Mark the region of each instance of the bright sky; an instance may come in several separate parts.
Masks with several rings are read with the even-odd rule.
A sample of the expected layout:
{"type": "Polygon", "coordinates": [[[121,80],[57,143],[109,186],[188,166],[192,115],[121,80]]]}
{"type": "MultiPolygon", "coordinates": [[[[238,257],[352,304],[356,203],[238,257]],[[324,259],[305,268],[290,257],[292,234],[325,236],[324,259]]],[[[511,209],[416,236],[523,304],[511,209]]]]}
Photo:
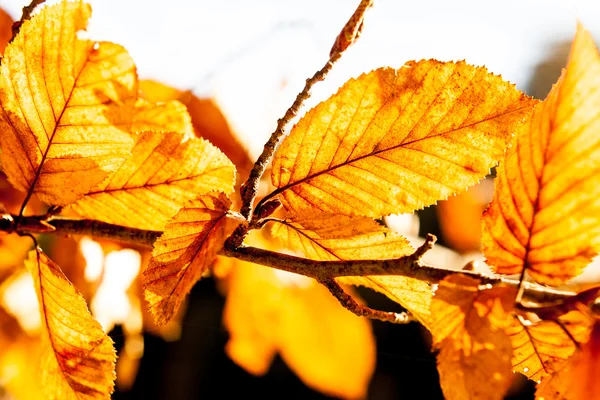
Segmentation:
{"type": "MultiPolygon", "coordinates": [[[[265,136],[302,86],[305,79],[324,63],[333,40],[356,6],[359,0],[167,0],[89,0],[94,11],[89,31],[93,38],[113,41],[125,46],[133,56],[141,78],[151,78],[182,88],[194,88],[199,95],[216,95],[224,108],[245,111],[234,124],[255,142],[252,147],[261,148],[260,138],[265,136]]],[[[445,60],[465,59],[469,63],[483,65],[533,94],[542,96],[559,74],[558,66],[564,65],[568,46],[573,37],[578,19],[600,39],[600,0],[509,0],[497,1],[463,0],[414,1],[402,0],[376,0],[374,8],[369,11],[364,31],[359,43],[347,53],[331,75],[330,85],[316,88],[316,99],[333,90],[348,78],[381,66],[400,67],[406,60],[426,58],[445,60]],[[531,80],[535,74],[544,76],[547,83],[532,91],[531,80]],[[555,67],[544,68],[548,63],[555,67]]],[[[28,0],[0,0],[0,5],[16,18],[28,0]]]]}

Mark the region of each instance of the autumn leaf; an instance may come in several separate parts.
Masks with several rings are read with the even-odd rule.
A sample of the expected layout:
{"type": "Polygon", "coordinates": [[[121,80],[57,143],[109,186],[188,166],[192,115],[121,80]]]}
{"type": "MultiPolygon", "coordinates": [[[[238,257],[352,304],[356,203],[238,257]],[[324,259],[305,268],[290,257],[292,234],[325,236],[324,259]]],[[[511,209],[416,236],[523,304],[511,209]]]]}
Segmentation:
{"type": "Polygon", "coordinates": [[[537,106],[528,124],[524,126],[497,173],[495,197],[483,217],[483,250],[489,264],[502,274],[517,274],[525,270],[539,283],[557,285],[578,275],[600,248],[600,176],[597,171],[600,166],[600,137],[597,133],[600,121],[600,57],[590,34],[580,25],[573,43],[567,68],[544,102],[537,106]]]}
{"type": "Polygon", "coordinates": [[[139,98],[136,103],[132,123],[131,131],[134,133],[139,133],[147,131],[165,133],[170,132],[183,133],[185,138],[191,138],[195,137],[194,130],[190,116],[187,111],[185,105],[175,100],[167,102],[162,102],[152,103],[139,98]]]}
{"type": "MultiPolygon", "coordinates": [[[[512,363],[514,372],[519,372],[531,379],[538,382],[545,376],[557,370],[576,350],[576,345],[562,327],[555,321],[544,320],[533,324],[522,317],[514,316],[510,326],[505,329],[512,343],[513,351],[513,358],[512,363]]],[[[568,331],[571,336],[580,343],[587,343],[592,325],[590,318],[577,311],[573,311],[560,317],[559,321],[568,331]]]]}
{"type": "Polygon", "coordinates": [[[211,192],[187,203],[166,226],[165,231],[155,243],[152,257],[143,277],[144,293],[148,306],[158,325],[163,325],[173,317],[188,293],[212,263],[229,235],[242,220],[242,217],[229,211],[231,203],[224,193],[211,192]]]}
{"type": "Polygon", "coordinates": [[[3,112],[0,116],[0,139],[2,166],[10,181],[18,189],[24,191],[32,190],[43,201],[49,204],[64,205],[72,202],[101,182],[109,172],[116,170],[128,156],[132,143],[129,133],[131,113],[137,90],[135,66],[127,53],[121,46],[106,42],[95,42],[79,38],[79,30],[84,29],[91,12],[90,7],[84,3],[64,1],[56,5],[45,7],[29,21],[24,22],[15,40],[7,47],[2,62],[0,82],[0,101],[3,112]]]}
{"type": "Polygon", "coordinates": [[[591,333],[590,340],[563,365],[563,367],[552,375],[544,379],[538,387],[536,394],[536,400],[583,400],[600,398],[600,381],[597,379],[600,374],[600,364],[598,360],[600,356],[600,323],[596,320],[591,333]]]}
{"type": "Polygon", "coordinates": [[[222,152],[203,139],[195,138],[183,141],[185,135],[174,133],[164,133],[145,132],[137,136],[132,155],[112,176],[73,205],[72,209],[81,217],[143,229],[162,230],[169,219],[175,215],[186,201],[214,190],[232,193],[235,179],[235,168],[222,152]]]}
{"type": "Polygon", "coordinates": [[[109,399],[114,387],[116,356],[112,341],[103,331],[100,325],[91,315],[83,298],[66,278],[58,266],[39,250],[30,251],[26,264],[33,276],[38,297],[44,332],[41,367],[43,387],[49,398],[58,399],[109,399]]]}
{"type": "Polygon", "coordinates": [[[273,161],[272,183],[278,188],[270,196],[280,194],[285,207],[299,214],[304,209],[316,208],[326,212],[374,217],[396,213],[412,212],[459,192],[483,178],[502,156],[512,133],[535,102],[498,77],[485,70],[463,63],[428,61],[410,62],[400,69],[382,68],[349,81],[336,94],[307,113],[282,143],[273,161]]]}
{"type": "Polygon", "coordinates": [[[230,335],[226,348],[227,354],[239,365],[254,375],[265,374],[277,353],[305,384],[328,395],[343,398],[364,398],[375,366],[375,346],[368,319],[358,317],[342,307],[326,289],[309,278],[237,260],[228,279],[229,286],[224,314],[224,323],[230,335]]]}
{"type": "Polygon", "coordinates": [[[0,55],[4,53],[5,48],[9,41],[12,36],[12,27],[13,21],[9,14],[8,15],[4,9],[0,9],[0,55]]]}
{"type": "Polygon", "coordinates": [[[226,118],[215,101],[209,98],[199,98],[190,91],[181,91],[157,82],[146,80],[141,80],[140,85],[141,96],[150,102],[166,102],[177,100],[185,105],[191,117],[193,126],[197,135],[209,141],[223,152],[235,165],[239,173],[244,176],[249,172],[253,165],[246,148],[235,134],[226,118]]]}
{"type": "Polygon", "coordinates": [[[449,275],[439,285],[431,304],[432,325],[430,330],[433,336],[434,343],[440,350],[437,361],[441,385],[446,399],[502,399],[512,380],[510,356],[511,352],[511,341],[503,330],[508,322],[508,313],[512,310],[515,292],[512,288],[497,286],[490,289],[480,289],[479,280],[462,275],[449,275]]]}
{"type": "MultiPolygon", "coordinates": [[[[289,221],[273,221],[272,234],[287,248],[301,253],[307,258],[315,260],[344,260],[393,259],[411,254],[415,251],[405,238],[368,217],[350,217],[337,214],[313,213],[309,216],[293,216],[289,221]]],[[[432,294],[431,287],[428,283],[411,278],[399,276],[354,276],[335,279],[340,283],[364,286],[384,294],[413,313],[416,318],[427,327],[429,322],[429,307],[432,294]]]]}

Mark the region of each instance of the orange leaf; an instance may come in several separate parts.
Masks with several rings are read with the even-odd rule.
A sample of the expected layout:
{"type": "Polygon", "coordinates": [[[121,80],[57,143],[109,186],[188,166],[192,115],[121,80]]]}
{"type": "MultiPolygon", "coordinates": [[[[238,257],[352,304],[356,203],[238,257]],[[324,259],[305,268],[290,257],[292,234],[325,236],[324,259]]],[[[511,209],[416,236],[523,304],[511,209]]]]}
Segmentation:
{"type": "Polygon", "coordinates": [[[132,107],[136,97],[136,71],[132,60],[122,47],[108,42],[97,43],[79,38],[78,32],[85,27],[92,10],[85,3],[65,1],[56,5],[45,7],[30,20],[23,23],[19,34],[7,48],[2,62],[0,82],[0,100],[3,111],[0,115],[0,145],[2,149],[1,161],[5,172],[13,185],[23,191],[33,190],[41,200],[49,204],[64,205],[71,203],[102,181],[108,173],[114,171],[128,157],[132,142],[129,133],[132,107]]]}
{"type": "Polygon", "coordinates": [[[428,61],[410,62],[400,69],[382,68],[349,81],[333,96],[307,113],[282,143],[273,161],[272,183],[278,188],[272,195],[280,194],[285,207],[298,213],[303,209],[316,208],[326,212],[377,217],[394,213],[405,213],[422,208],[461,191],[483,178],[502,156],[512,133],[535,102],[496,75],[489,74],[485,68],[471,66],[463,62],[428,61]]]}
{"type": "MultiPolygon", "coordinates": [[[[307,258],[317,260],[390,259],[398,258],[413,253],[413,249],[405,238],[368,217],[351,217],[340,215],[321,213],[313,213],[310,217],[294,216],[290,221],[273,222],[272,234],[280,240],[285,247],[301,253],[307,258]]],[[[363,286],[384,294],[413,313],[416,318],[427,327],[429,322],[429,309],[432,293],[430,285],[426,282],[406,277],[396,276],[355,276],[335,279],[340,283],[363,286]]]]}
{"type": "Polygon", "coordinates": [[[0,9],[0,55],[4,53],[5,48],[8,42],[12,36],[12,27],[13,21],[9,14],[8,14],[2,9],[0,9]]]}
{"type": "Polygon", "coordinates": [[[224,314],[224,323],[231,335],[226,347],[227,354],[238,364],[252,374],[259,375],[266,373],[276,353],[280,353],[282,358],[305,384],[328,395],[343,398],[364,398],[375,364],[375,346],[368,320],[356,316],[340,306],[336,299],[324,288],[311,279],[249,263],[238,261],[233,269],[224,314]]]}
{"type": "Polygon", "coordinates": [[[483,216],[483,250],[488,262],[499,274],[520,274],[525,269],[537,282],[555,285],[562,283],[579,274],[600,248],[600,177],[597,171],[600,167],[600,137],[597,133],[600,125],[600,57],[590,34],[579,26],[572,48],[567,68],[544,102],[537,106],[528,125],[524,125],[498,172],[494,199],[483,216]]]}
{"type": "Polygon", "coordinates": [[[186,201],[213,190],[231,193],[235,179],[235,169],[231,162],[219,150],[203,139],[195,138],[182,142],[184,135],[175,133],[160,133],[146,132],[136,136],[136,143],[132,151],[132,157],[124,163],[111,177],[72,206],[73,210],[82,217],[143,229],[162,230],[169,219],[174,216],[186,201]]]}
{"type": "Polygon", "coordinates": [[[435,344],[440,350],[437,361],[442,389],[447,399],[502,399],[512,380],[510,356],[511,352],[511,342],[503,330],[508,322],[508,317],[516,292],[511,288],[498,286],[490,289],[480,289],[478,280],[462,275],[455,274],[446,278],[440,283],[431,304],[432,325],[431,330],[435,344]]]}
{"type": "Polygon", "coordinates": [[[116,356],[112,341],[103,331],[100,325],[91,315],[83,298],[67,279],[58,266],[53,262],[40,250],[30,252],[26,264],[33,276],[38,297],[43,328],[42,385],[49,398],[60,399],[109,399],[114,387],[116,356]]]}
{"type": "Polygon", "coordinates": [[[146,131],[157,132],[175,132],[184,134],[184,137],[189,138],[195,137],[191,118],[183,104],[177,101],[151,103],[140,98],[137,102],[134,112],[131,131],[134,133],[138,133],[146,131]]]}
{"type": "Polygon", "coordinates": [[[563,367],[552,375],[544,379],[538,387],[536,394],[536,400],[581,400],[596,399],[600,398],[600,381],[597,376],[600,376],[600,364],[598,361],[600,357],[600,322],[596,321],[591,333],[590,340],[565,363],[563,367]]]}
{"type": "MultiPolygon", "coordinates": [[[[531,379],[538,382],[543,377],[559,368],[563,362],[571,356],[576,350],[576,345],[556,321],[542,321],[532,324],[520,317],[515,316],[506,331],[512,343],[513,351],[512,363],[514,372],[519,372],[531,379]]],[[[559,318],[559,320],[576,340],[581,343],[587,342],[592,325],[590,318],[577,311],[573,311],[559,318]]]]}
{"type": "Polygon", "coordinates": [[[162,325],[168,322],[173,317],[188,293],[212,263],[223,246],[224,242],[241,220],[241,216],[237,216],[229,211],[231,203],[224,193],[211,192],[187,203],[166,226],[165,231],[155,243],[152,257],[143,277],[144,294],[150,310],[158,325],[162,325]]]}

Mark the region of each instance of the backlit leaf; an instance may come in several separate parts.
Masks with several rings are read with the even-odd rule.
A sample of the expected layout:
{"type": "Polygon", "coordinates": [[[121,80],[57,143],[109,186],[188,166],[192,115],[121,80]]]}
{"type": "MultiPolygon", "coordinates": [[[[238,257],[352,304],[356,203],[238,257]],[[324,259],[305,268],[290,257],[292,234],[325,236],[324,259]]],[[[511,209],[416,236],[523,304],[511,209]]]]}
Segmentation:
{"type": "Polygon", "coordinates": [[[143,229],[162,230],[169,219],[174,216],[186,201],[214,190],[228,193],[232,191],[235,178],[235,168],[222,152],[203,139],[195,138],[182,142],[183,134],[146,132],[136,136],[136,143],[132,151],[132,157],[124,163],[111,177],[72,206],[73,210],[83,217],[143,229]]]}
{"type": "Polygon", "coordinates": [[[103,331],[99,323],[91,316],[84,299],[67,279],[58,266],[39,250],[30,252],[26,264],[33,276],[40,306],[40,311],[44,333],[42,334],[43,346],[41,362],[42,385],[48,397],[52,399],[109,399],[114,387],[116,356],[112,341],[103,331]]]}
{"type": "Polygon", "coordinates": [[[155,243],[152,257],[143,277],[144,294],[150,310],[158,325],[163,325],[173,317],[188,293],[212,263],[223,246],[226,239],[240,222],[240,218],[229,212],[231,203],[224,193],[211,192],[187,203],[166,226],[165,231],[155,243]]]}
{"type": "Polygon", "coordinates": [[[536,400],[581,400],[596,399],[600,398],[600,381],[597,376],[600,376],[600,364],[598,361],[600,358],[600,323],[596,322],[592,330],[590,340],[565,363],[562,368],[550,376],[544,379],[538,387],[536,394],[536,400]]]}
{"type": "Polygon", "coordinates": [[[437,361],[441,385],[446,399],[503,399],[512,379],[510,356],[511,352],[511,342],[503,329],[509,321],[508,317],[516,294],[515,289],[497,286],[490,289],[480,289],[478,280],[462,275],[451,275],[440,283],[431,304],[432,325],[431,330],[436,347],[440,349],[437,361]]]}
{"type": "MultiPolygon", "coordinates": [[[[414,250],[405,238],[368,217],[352,217],[323,213],[313,213],[310,217],[295,216],[288,221],[273,222],[272,234],[280,240],[285,247],[301,253],[307,258],[317,260],[392,259],[412,254],[414,250]]],[[[355,276],[335,279],[340,283],[364,286],[384,294],[410,311],[427,327],[429,320],[429,308],[432,292],[429,283],[406,277],[396,276],[355,276]]]]}
{"type": "Polygon", "coordinates": [[[364,398],[375,366],[375,345],[368,320],[357,316],[342,307],[326,289],[309,278],[237,260],[231,271],[226,305],[224,312],[224,323],[230,335],[226,348],[228,355],[239,365],[254,375],[261,375],[267,372],[275,355],[279,353],[281,357],[305,384],[328,395],[343,398],[364,398]]]}
{"type": "Polygon", "coordinates": [[[518,274],[524,269],[538,282],[555,285],[566,281],[580,273],[600,248],[600,137],[600,57],[590,34],[579,26],[571,51],[567,68],[544,102],[536,107],[529,124],[524,126],[499,169],[494,199],[483,216],[483,250],[489,264],[502,274],[518,274]]]}
{"type": "Polygon", "coordinates": [[[195,137],[191,118],[186,109],[185,105],[176,100],[165,102],[151,103],[142,99],[138,99],[135,109],[133,118],[131,132],[138,133],[146,131],[157,132],[175,132],[184,134],[186,138],[190,138],[195,137]]]}
{"type": "Polygon", "coordinates": [[[29,21],[24,22],[15,40],[7,47],[2,62],[0,82],[0,100],[3,111],[0,115],[0,139],[2,166],[11,183],[20,190],[27,191],[34,185],[33,191],[45,203],[60,205],[71,203],[98,184],[127,158],[133,142],[129,134],[132,108],[137,94],[135,66],[127,53],[121,46],[106,42],[99,43],[79,38],[78,32],[85,27],[91,12],[90,7],[82,2],[65,2],[45,7],[29,21]]]}
{"type": "Polygon", "coordinates": [[[4,53],[4,50],[8,42],[12,36],[12,27],[13,21],[9,14],[8,14],[2,9],[0,9],[0,55],[4,53]]]}
{"type": "MultiPolygon", "coordinates": [[[[556,321],[542,321],[532,324],[522,318],[514,317],[510,326],[505,330],[512,343],[513,351],[513,371],[521,373],[534,381],[538,381],[545,376],[557,370],[576,350],[576,345],[556,321]]],[[[558,319],[579,343],[587,343],[592,325],[590,318],[577,311],[572,311],[558,319]]]]}
{"type": "Polygon", "coordinates": [[[401,69],[382,68],[349,81],[336,94],[307,113],[282,143],[273,161],[272,181],[286,208],[298,212],[307,208],[316,208],[326,212],[377,217],[394,213],[405,213],[422,208],[461,191],[483,178],[501,157],[511,136],[534,102],[501,78],[491,74],[484,68],[471,66],[463,62],[443,62],[427,60],[408,63],[401,69]]]}

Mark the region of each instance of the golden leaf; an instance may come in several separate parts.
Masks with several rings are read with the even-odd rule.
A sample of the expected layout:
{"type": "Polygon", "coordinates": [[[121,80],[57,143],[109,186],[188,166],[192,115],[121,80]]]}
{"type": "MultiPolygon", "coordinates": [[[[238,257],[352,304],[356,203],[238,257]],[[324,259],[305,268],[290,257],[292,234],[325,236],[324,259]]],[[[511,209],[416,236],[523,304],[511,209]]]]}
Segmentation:
{"type": "Polygon", "coordinates": [[[219,107],[214,100],[207,98],[199,98],[190,91],[183,92],[160,83],[143,79],[140,83],[140,89],[142,97],[153,102],[165,102],[177,100],[185,105],[191,117],[193,126],[197,135],[209,141],[223,152],[235,165],[239,173],[245,176],[253,166],[253,162],[250,158],[247,150],[233,131],[219,107]]]}
{"type": "MultiPolygon", "coordinates": [[[[292,250],[300,252],[307,258],[315,260],[392,259],[411,254],[415,251],[405,238],[368,217],[350,217],[341,215],[322,213],[314,213],[309,217],[295,216],[289,221],[273,221],[272,234],[281,241],[284,246],[292,250]]],[[[419,321],[428,327],[429,319],[429,308],[432,292],[429,284],[412,278],[397,276],[355,276],[336,278],[339,283],[364,286],[384,294],[410,311],[419,321]]]]}
{"type": "Polygon", "coordinates": [[[435,344],[440,350],[437,361],[442,389],[447,399],[502,399],[512,380],[510,356],[511,352],[511,342],[503,329],[509,321],[508,317],[516,294],[513,288],[497,286],[490,289],[479,290],[479,280],[462,275],[455,274],[447,277],[440,283],[431,304],[432,325],[431,330],[435,344]]]}
{"type": "Polygon", "coordinates": [[[600,357],[600,322],[596,321],[592,330],[590,340],[565,363],[561,369],[544,379],[538,387],[536,394],[536,400],[581,400],[596,399],[600,398],[600,380],[597,379],[600,374],[600,364],[598,361],[600,357]]]}
{"type": "Polygon", "coordinates": [[[190,116],[187,111],[185,105],[176,100],[165,102],[151,103],[140,98],[137,102],[134,112],[131,131],[134,133],[140,133],[145,131],[158,132],[175,132],[184,134],[184,137],[189,138],[195,137],[194,130],[190,116]]]}
{"type": "Polygon", "coordinates": [[[382,68],[349,81],[336,94],[307,113],[282,143],[273,161],[272,182],[277,188],[272,195],[280,194],[285,207],[298,213],[303,209],[316,208],[326,212],[377,217],[394,213],[405,213],[422,208],[461,191],[483,178],[502,156],[512,133],[535,102],[498,77],[485,70],[463,63],[428,61],[410,62],[400,69],[382,68]]]}
{"type": "Polygon", "coordinates": [[[165,231],[155,243],[151,259],[143,277],[144,294],[150,311],[159,326],[168,322],[173,317],[188,293],[212,263],[223,246],[225,240],[240,222],[241,218],[229,212],[231,203],[224,193],[211,192],[187,203],[166,226],[165,231]]]}
{"type": "Polygon", "coordinates": [[[128,156],[132,143],[129,133],[132,107],[136,97],[136,73],[134,64],[125,50],[116,44],[105,42],[98,43],[78,38],[78,32],[85,27],[92,10],[85,3],[65,1],[56,5],[45,7],[29,21],[24,22],[15,40],[7,47],[2,62],[0,82],[0,100],[3,112],[0,116],[0,145],[2,149],[1,161],[5,172],[14,186],[23,191],[33,190],[42,201],[50,204],[65,205],[74,201],[102,181],[108,173],[117,169],[128,156]]]}
{"type": "Polygon", "coordinates": [[[600,137],[597,133],[600,125],[600,57],[590,34],[579,26],[571,51],[567,68],[544,102],[537,106],[528,125],[524,125],[498,172],[494,199],[483,216],[483,250],[488,262],[499,274],[520,274],[525,269],[537,282],[555,285],[566,281],[580,273],[600,248],[600,174],[596,173],[600,166],[600,137]]]}
{"type": "MultiPolygon", "coordinates": [[[[576,351],[576,346],[574,342],[557,322],[544,320],[534,324],[515,316],[510,326],[505,329],[512,343],[513,353],[512,363],[514,372],[519,372],[531,379],[537,381],[555,370],[576,351]]],[[[592,325],[590,318],[577,311],[573,311],[558,318],[574,339],[581,343],[587,342],[592,325]]]]}
{"type": "Polygon", "coordinates": [[[114,387],[116,356],[112,341],[103,331],[100,325],[91,315],[83,298],[67,279],[58,266],[39,250],[30,252],[26,264],[33,276],[40,305],[43,329],[42,384],[49,399],[109,399],[114,387]]]}
{"type": "Polygon", "coordinates": [[[224,323],[230,335],[226,348],[227,354],[239,365],[254,375],[261,375],[267,372],[273,358],[278,352],[287,364],[305,384],[328,395],[343,398],[364,398],[375,366],[375,346],[368,319],[358,317],[342,307],[326,289],[310,278],[271,269],[255,264],[237,261],[230,276],[227,300],[224,312],[224,323]]]}
{"type": "Polygon", "coordinates": [[[203,139],[195,138],[182,142],[183,134],[146,132],[137,136],[132,155],[111,177],[72,206],[73,210],[82,217],[143,229],[162,230],[169,219],[174,216],[186,201],[213,190],[231,193],[235,179],[235,168],[222,152],[203,139]]]}

